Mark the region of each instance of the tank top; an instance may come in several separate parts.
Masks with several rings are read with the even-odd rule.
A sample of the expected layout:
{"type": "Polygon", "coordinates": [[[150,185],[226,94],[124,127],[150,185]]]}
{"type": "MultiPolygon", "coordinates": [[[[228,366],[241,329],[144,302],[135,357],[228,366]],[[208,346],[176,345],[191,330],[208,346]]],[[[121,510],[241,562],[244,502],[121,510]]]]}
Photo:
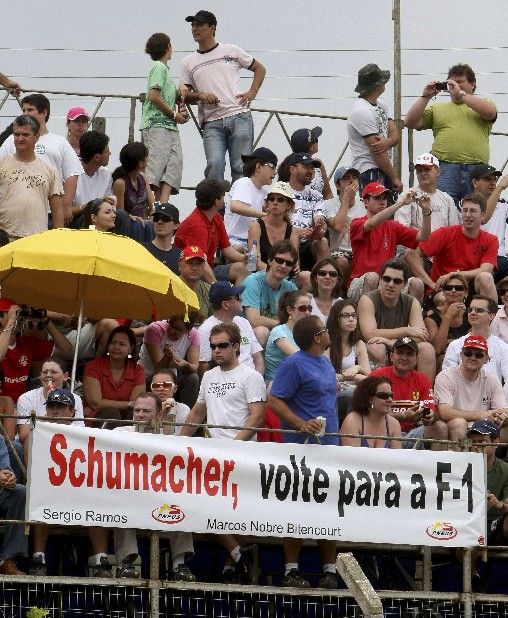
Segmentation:
{"type": "MultiPolygon", "coordinates": [[[[357,352],[357,348],[356,343],[352,348],[350,353],[342,359],[341,373],[342,373],[356,364],[357,352]]],[[[363,416],[362,421],[363,423],[363,416]]]]}
{"type": "Polygon", "coordinates": [[[380,291],[377,289],[367,294],[374,304],[374,309],[376,324],[378,329],[393,329],[408,326],[411,308],[414,300],[412,296],[402,292],[395,306],[391,307],[386,306],[382,301],[380,291]]]}
{"type": "MultiPolygon", "coordinates": [[[[360,446],[362,447],[366,447],[371,448],[368,442],[367,438],[364,437],[364,418],[362,415],[361,419],[362,419],[361,423],[362,423],[360,436],[362,436],[360,446]]],[[[387,439],[385,443],[383,448],[391,448],[391,441],[387,439]]],[[[388,423],[388,419],[385,415],[386,430],[387,436],[389,436],[388,423]]]]}
{"type": "MultiPolygon", "coordinates": [[[[261,261],[267,263],[268,259],[268,255],[271,248],[271,244],[269,240],[265,224],[263,218],[258,218],[257,221],[260,227],[260,234],[259,249],[261,261]]],[[[286,222],[286,228],[284,238],[286,241],[290,238],[292,231],[292,225],[286,222]]]]}
{"type": "MultiPolygon", "coordinates": [[[[467,312],[465,312],[463,318],[463,322],[458,326],[452,327],[450,326],[448,330],[447,341],[449,342],[453,340],[458,339],[466,335],[469,331],[470,327],[469,323],[467,319],[467,312]]],[[[442,318],[437,310],[433,309],[427,313],[425,317],[432,319],[436,324],[438,329],[442,322],[442,318]]]]}
{"type": "Polygon", "coordinates": [[[146,218],[146,207],[147,203],[146,184],[144,177],[141,175],[138,176],[138,188],[135,189],[128,174],[125,174],[124,179],[125,185],[124,204],[124,208],[130,215],[146,218]]]}

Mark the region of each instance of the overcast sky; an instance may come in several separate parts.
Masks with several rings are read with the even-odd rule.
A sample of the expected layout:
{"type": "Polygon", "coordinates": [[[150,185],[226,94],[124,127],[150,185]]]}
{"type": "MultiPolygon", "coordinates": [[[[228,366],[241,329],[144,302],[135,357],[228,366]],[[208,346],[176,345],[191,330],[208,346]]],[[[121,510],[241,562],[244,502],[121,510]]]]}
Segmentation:
{"type": "MultiPolygon", "coordinates": [[[[196,48],[185,16],[204,8],[213,11],[218,18],[217,41],[237,43],[267,67],[267,78],[253,107],[346,116],[352,104],[358,68],[371,61],[393,71],[393,40],[392,1],[388,0],[361,0],[267,1],[209,0],[208,4],[170,0],[90,0],[84,5],[73,0],[48,0],[43,4],[29,0],[20,5],[12,0],[2,3],[2,38],[0,46],[0,71],[18,79],[24,88],[86,93],[137,94],[145,90],[147,73],[151,61],[143,51],[147,37],[158,30],[170,34],[174,51],[169,70],[178,83],[181,58],[196,48]]],[[[506,33],[508,18],[508,0],[457,0],[421,2],[402,0],[402,110],[404,114],[429,79],[445,78],[448,67],[457,62],[469,62],[477,74],[477,93],[494,98],[500,114],[493,130],[508,132],[508,59],[506,33]]],[[[300,127],[323,126],[324,132],[320,140],[320,154],[330,170],[345,142],[345,122],[336,120],[288,117],[284,121],[289,133],[300,127]]],[[[109,168],[116,166],[118,151],[128,138],[129,101],[108,101],[98,114],[106,116],[113,154],[109,168]]],[[[184,153],[184,185],[193,185],[202,178],[205,161],[195,127],[188,123],[181,130],[184,153]]],[[[52,113],[49,129],[65,134],[64,116],[69,107],[80,104],[92,112],[97,99],[51,95],[52,113]]],[[[281,160],[290,150],[279,126],[273,121],[260,143],[273,149],[281,160]]],[[[508,156],[508,137],[491,137],[491,164],[503,166],[508,156]]],[[[0,111],[1,128],[16,114],[16,104],[9,100],[0,111]]],[[[429,150],[433,135],[428,131],[417,135],[415,151],[429,150]]],[[[192,204],[192,195],[185,191],[173,201],[186,211],[192,204]]],[[[267,114],[255,114],[255,129],[263,127],[267,114]]],[[[383,97],[393,107],[392,80],[383,97]]],[[[245,90],[253,74],[244,72],[245,90]]],[[[139,104],[135,138],[139,139],[139,104]]],[[[402,161],[407,171],[407,153],[402,161]]]]}

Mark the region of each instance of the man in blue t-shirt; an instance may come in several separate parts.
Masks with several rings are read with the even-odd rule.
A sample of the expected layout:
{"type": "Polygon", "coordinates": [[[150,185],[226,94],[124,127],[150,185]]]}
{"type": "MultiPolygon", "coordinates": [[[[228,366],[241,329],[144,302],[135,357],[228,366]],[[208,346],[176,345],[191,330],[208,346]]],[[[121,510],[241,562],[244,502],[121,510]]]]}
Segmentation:
{"type": "Polygon", "coordinates": [[[287,279],[297,263],[298,254],[294,246],[287,240],[281,240],[272,246],[268,255],[266,271],[255,272],[248,276],[243,282],[245,289],[241,296],[241,302],[246,317],[253,328],[259,343],[264,347],[268,339],[269,333],[272,328],[279,324],[278,315],[279,300],[285,292],[296,290],[297,286],[287,279]]]}
{"type": "MultiPolygon", "coordinates": [[[[323,435],[316,437],[323,429],[322,421],[316,417],[323,416],[326,422],[325,432],[338,434],[338,422],[336,412],[337,387],[335,370],[329,360],[323,354],[330,344],[330,338],[326,327],[318,316],[310,315],[302,318],[294,325],[293,337],[300,350],[283,361],[276,372],[267,404],[282,421],[282,429],[297,429],[302,434],[283,434],[284,442],[304,443],[307,439],[329,445],[339,445],[338,436],[323,435]]],[[[298,568],[298,561],[302,539],[284,538],[285,572],[283,586],[290,587],[309,588],[309,582],[304,579],[298,568]]],[[[338,580],[335,564],[336,553],[335,540],[318,540],[323,562],[323,575],[320,580],[319,587],[332,589],[337,588],[338,580]]]]}

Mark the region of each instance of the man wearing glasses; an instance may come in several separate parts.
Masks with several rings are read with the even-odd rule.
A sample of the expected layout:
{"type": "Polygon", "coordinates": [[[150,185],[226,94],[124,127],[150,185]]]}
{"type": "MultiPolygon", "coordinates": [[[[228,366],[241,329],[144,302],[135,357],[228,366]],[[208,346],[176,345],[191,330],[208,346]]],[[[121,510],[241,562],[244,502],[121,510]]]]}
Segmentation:
{"type": "Polygon", "coordinates": [[[493,275],[494,269],[497,268],[498,238],[494,235],[481,229],[486,210],[486,200],[480,193],[472,193],[465,196],[462,201],[462,225],[443,227],[434,231],[427,240],[422,238],[418,248],[406,252],[405,259],[415,275],[421,279],[428,288],[437,292],[443,283],[446,275],[452,272],[460,273],[471,285],[476,293],[487,296],[497,301],[497,295],[493,275]],[[433,259],[430,277],[424,269],[424,257],[433,259]]]}
{"type": "Polygon", "coordinates": [[[241,311],[240,297],[246,286],[234,286],[230,283],[225,281],[219,281],[212,284],[209,293],[209,299],[214,311],[213,315],[206,319],[198,329],[200,337],[199,375],[203,375],[210,367],[212,356],[209,342],[209,338],[212,327],[221,323],[235,323],[240,330],[241,336],[239,363],[255,369],[263,376],[265,367],[262,349],[248,320],[240,315],[241,311]]]}
{"type": "MultiPolygon", "coordinates": [[[[504,394],[508,396],[508,344],[498,337],[490,332],[490,326],[497,312],[497,303],[487,296],[476,295],[472,299],[468,309],[467,319],[471,327],[470,335],[483,337],[487,341],[489,353],[483,368],[486,373],[496,375],[500,381],[504,382],[504,394]]],[[[462,337],[449,343],[442,365],[443,370],[458,366],[460,362],[460,353],[466,337],[462,337]]]]}
{"type": "Polygon", "coordinates": [[[250,274],[243,282],[245,288],[241,296],[241,303],[247,318],[253,328],[259,343],[264,346],[267,342],[270,330],[278,324],[278,314],[279,300],[285,292],[296,290],[297,286],[288,279],[298,259],[298,253],[289,240],[283,240],[275,243],[271,248],[268,257],[267,271],[260,271],[250,274]]]}
{"type": "Polygon", "coordinates": [[[169,203],[161,203],[157,202],[154,206],[155,210],[153,218],[155,237],[152,241],[141,244],[155,257],[176,274],[180,275],[179,266],[179,261],[182,250],[173,246],[173,238],[176,230],[179,224],[179,211],[175,206],[169,203]]]}
{"type": "Polygon", "coordinates": [[[410,337],[416,341],[418,346],[418,358],[417,369],[427,375],[431,382],[435,377],[436,363],[435,351],[429,340],[429,334],[423,321],[421,305],[416,299],[402,291],[408,276],[407,267],[402,260],[393,259],[386,262],[380,270],[379,288],[361,296],[358,306],[358,314],[359,326],[371,360],[377,365],[385,365],[388,359],[387,354],[391,349],[396,339],[400,337],[410,337]]]}
{"type": "MultiPolygon", "coordinates": [[[[338,445],[338,421],[336,413],[337,386],[335,370],[328,358],[323,355],[330,345],[330,339],[327,328],[319,317],[307,314],[294,325],[293,337],[300,350],[286,358],[279,366],[275,375],[267,403],[282,422],[282,428],[296,430],[301,433],[295,434],[283,433],[283,442],[300,443],[308,442],[328,445],[338,445]]],[[[288,587],[309,588],[310,584],[297,568],[302,539],[285,537],[283,541],[285,561],[285,575],[282,586],[288,587]]],[[[332,589],[337,588],[338,578],[335,566],[336,552],[336,541],[323,539],[318,541],[323,563],[323,573],[318,587],[332,589]]]]}
{"type": "MultiPolygon", "coordinates": [[[[214,368],[204,373],[197,401],[186,419],[186,423],[202,423],[206,417],[208,424],[222,426],[208,428],[211,437],[221,440],[256,440],[257,434],[253,428],[260,427],[264,421],[266,400],[266,389],[263,377],[258,371],[239,362],[241,335],[237,325],[220,323],[211,328],[209,341],[214,368]]],[[[231,559],[227,561],[223,574],[223,582],[232,583],[239,580],[243,583],[254,583],[254,574],[252,570],[252,563],[255,546],[242,545],[241,539],[229,534],[217,535],[219,541],[227,551],[231,559]]],[[[183,426],[180,436],[191,436],[197,431],[195,427],[183,426]]]]}
{"type": "MultiPolygon", "coordinates": [[[[499,428],[506,423],[508,411],[500,380],[494,375],[485,371],[484,366],[489,360],[489,347],[486,339],[479,335],[470,334],[464,339],[460,355],[460,366],[446,368],[436,377],[435,386],[435,397],[441,419],[448,424],[449,440],[457,440],[465,438],[469,425],[475,421],[485,419],[491,419],[499,428]]],[[[504,427],[501,431],[503,443],[505,442],[508,432],[504,427]]]]}

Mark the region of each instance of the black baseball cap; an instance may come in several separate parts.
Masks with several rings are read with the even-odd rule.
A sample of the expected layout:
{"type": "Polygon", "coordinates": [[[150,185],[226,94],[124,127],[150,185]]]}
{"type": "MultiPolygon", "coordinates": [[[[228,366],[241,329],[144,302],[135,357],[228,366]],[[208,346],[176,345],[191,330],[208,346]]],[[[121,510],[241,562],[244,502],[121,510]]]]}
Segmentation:
{"type": "Polygon", "coordinates": [[[290,138],[290,144],[293,152],[304,152],[308,150],[309,146],[317,142],[323,131],[321,127],[317,126],[312,129],[303,128],[295,131],[290,138]]]}
{"type": "Polygon", "coordinates": [[[158,202],[154,204],[154,213],[162,215],[175,222],[175,223],[179,223],[179,212],[176,206],[170,203],[160,203],[158,202]]]}
{"type": "Polygon", "coordinates": [[[245,162],[251,159],[257,158],[272,164],[276,168],[278,160],[276,155],[269,149],[265,147],[259,147],[250,154],[246,155],[241,155],[242,162],[245,162]]]}
{"type": "Polygon", "coordinates": [[[193,23],[191,22],[205,23],[213,26],[217,26],[217,20],[214,14],[208,11],[200,10],[194,15],[188,16],[184,19],[187,22],[193,23]]]}
{"type": "Polygon", "coordinates": [[[494,167],[487,164],[479,164],[474,167],[471,171],[471,178],[474,179],[484,178],[495,175],[493,176],[499,177],[502,175],[500,171],[496,170],[494,167]]]}
{"type": "Polygon", "coordinates": [[[47,395],[46,405],[57,404],[74,407],[75,405],[75,399],[73,394],[70,390],[66,389],[54,389],[47,395]]]}
{"type": "Polygon", "coordinates": [[[393,344],[392,349],[393,350],[397,349],[401,347],[408,347],[418,354],[418,345],[416,341],[410,337],[404,336],[406,337],[401,337],[397,339],[393,344]]]}
{"type": "Polygon", "coordinates": [[[299,163],[305,164],[307,165],[311,165],[316,168],[320,166],[320,162],[312,158],[312,156],[305,152],[294,152],[287,157],[286,161],[288,165],[295,165],[299,163]]]}

